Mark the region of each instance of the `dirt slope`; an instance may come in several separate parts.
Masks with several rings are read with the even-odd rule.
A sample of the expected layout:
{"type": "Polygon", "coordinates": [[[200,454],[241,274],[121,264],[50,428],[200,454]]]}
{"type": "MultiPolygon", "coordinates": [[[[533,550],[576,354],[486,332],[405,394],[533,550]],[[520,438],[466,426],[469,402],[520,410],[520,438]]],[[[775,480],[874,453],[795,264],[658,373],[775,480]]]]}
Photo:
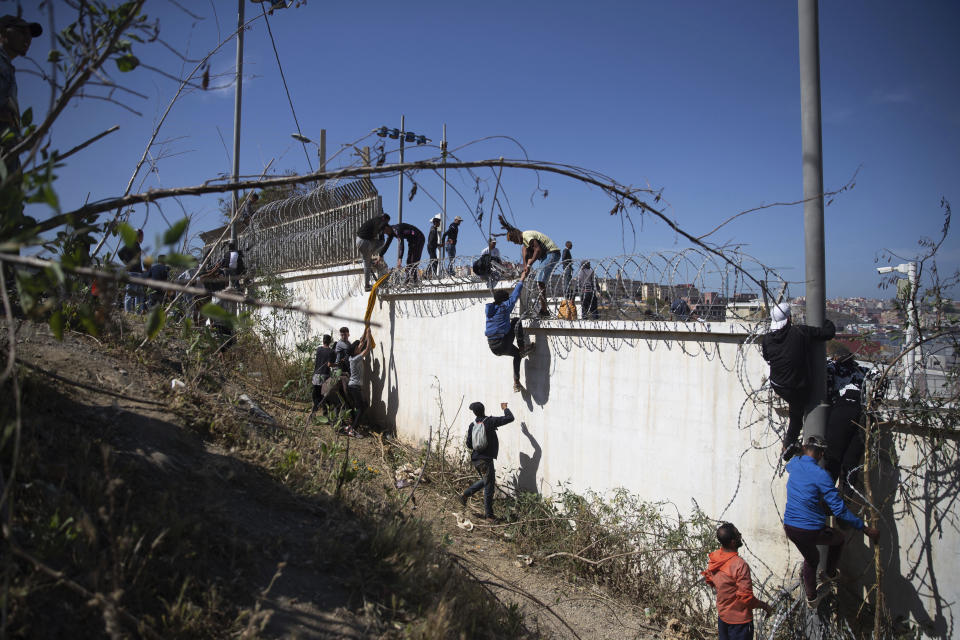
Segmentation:
{"type": "MultiPolygon", "coordinates": [[[[177,362],[141,363],[127,350],[106,347],[94,339],[70,333],[58,343],[44,326],[24,325],[18,340],[18,359],[37,380],[45,380],[52,386],[30,420],[31,428],[60,422],[96,430],[120,469],[135,471],[138,479],[130,488],[129,502],[146,501],[172,516],[174,533],[199,526],[213,538],[209,548],[197,550],[197,561],[210,581],[204,588],[216,587],[225,598],[237,598],[248,612],[243,619],[225,621],[237,634],[245,629],[260,637],[349,638],[381,637],[386,631],[357,594],[356,584],[366,569],[340,554],[336,540],[365,538],[369,524],[352,518],[330,495],[295,493],[253,460],[207,440],[184,426],[183,412],[175,410],[176,394],[169,389],[177,362]]],[[[464,514],[478,525],[469,531],[457,526],[458,503],[449,495],[437,494],[429,484],[421,484],[406,510],[427,522],[455,560],[506,603],[518,606],[527,629],[550,638],[631,638],[660,637],[635,607],[618,602],[595,587],[572,584],[518,557],[498,526],[482,526],[470,512],[464,514]]],[[[385,460],[375,438],[351,440],[351,449],[365,460],[385,460]]],[[[372,484],[372,502],[397,492],[392,483],[392,470],[383,466],[382,482],[372,484]]],[[[243,390],[273,413],[275,406],[253,386],[243,390]]],[[[24,630],[35,637],[54,636],[33,628],[24,630]]]]}

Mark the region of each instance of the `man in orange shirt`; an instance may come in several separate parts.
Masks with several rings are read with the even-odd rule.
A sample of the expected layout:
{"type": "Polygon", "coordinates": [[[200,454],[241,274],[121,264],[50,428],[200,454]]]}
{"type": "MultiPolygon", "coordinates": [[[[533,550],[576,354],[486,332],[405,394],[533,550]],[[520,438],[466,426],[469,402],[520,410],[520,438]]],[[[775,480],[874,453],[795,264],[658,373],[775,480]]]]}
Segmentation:
{"type": "Polygon", "coordinates": [[[769,614],[773,610],[771,606],[754,596],[749,565],[736,553],[743,543],[743,537],[733,524],[724,522],[717,528],[716,535],[721,548],[709,554],[708,568],[702,573],[708,585],[714,588],[717,598],[719,640],[753,640],[754,630],[752,610],[756,608],[762,609],[769,614]]]}

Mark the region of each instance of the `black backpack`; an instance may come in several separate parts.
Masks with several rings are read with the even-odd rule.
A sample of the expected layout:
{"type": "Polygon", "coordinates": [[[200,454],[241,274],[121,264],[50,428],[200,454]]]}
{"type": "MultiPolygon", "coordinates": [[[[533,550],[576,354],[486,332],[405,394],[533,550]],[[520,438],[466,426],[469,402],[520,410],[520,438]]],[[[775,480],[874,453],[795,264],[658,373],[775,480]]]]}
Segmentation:
{"type": "Polygon", "coordinates": [[[472,270],[475,275],[482,278],[489,276],[491,269],[492,258],[490,254],[483,254],[473,263],[472,270]]]}

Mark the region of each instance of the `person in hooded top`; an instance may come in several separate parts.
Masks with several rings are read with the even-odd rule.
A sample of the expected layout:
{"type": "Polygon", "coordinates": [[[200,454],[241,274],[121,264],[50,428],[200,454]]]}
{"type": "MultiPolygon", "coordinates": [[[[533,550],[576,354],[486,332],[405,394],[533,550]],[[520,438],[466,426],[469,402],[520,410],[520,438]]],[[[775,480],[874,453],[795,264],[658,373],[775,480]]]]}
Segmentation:
{"type": "MultiPolygon", "coordinates": [[[[782,455],[785,461],[791,459],[800,449],[798,440],[803,426],[804,410],[810,395],[810,382],[811,378],[809,355],[812,340],[825,341],[833,338],[836,330],[832,322],[826,319],[822,328],[791,323],[791,306],[787,303],[779,303],[771,309],[770,331],[763,336],[761,344],[762,355],[770,367],[770,382],[774,391],[788,403],[789,413],[788,427],[783,442],[782,455]]],[[[825,362],[818,365],[826,367],[825,362]]]]}
{"type": "Polygon", "coordinates": [[[465,444],[471,452],[471,461],[481,478],[459,496],[460,503],[465,507],[470,496],[482,489],[484,490],[484,519],[495,519],[493,508],[493,500],[496,483],[495,464],[499,450],[498,428],[514,421],[514,417],[506,402],[501,402],[500,406],[504,416],[486,416],[484,404],[478,402],[474,402],[469,405],[469,410],[474,413],[475,418],[468,427],[465,444]],[[473,427],[482,424],[487,446],[481,448],[478,443],[473,442],[473,427]]]}
{"type": "Polygon", "coordinates": [[[743,544],[743,536],[732,523],[723,522],[716,531],[716,536],[721,547],[709,554],[708,568],[702,573],[707,584],[715,590],[717,601],[719,640],[750,640],[754,637],[753,610],[759,608],[770,614],[773,609],[769,604],[754,596],[750,566],[738,554],[738,550],[743,544]]]}

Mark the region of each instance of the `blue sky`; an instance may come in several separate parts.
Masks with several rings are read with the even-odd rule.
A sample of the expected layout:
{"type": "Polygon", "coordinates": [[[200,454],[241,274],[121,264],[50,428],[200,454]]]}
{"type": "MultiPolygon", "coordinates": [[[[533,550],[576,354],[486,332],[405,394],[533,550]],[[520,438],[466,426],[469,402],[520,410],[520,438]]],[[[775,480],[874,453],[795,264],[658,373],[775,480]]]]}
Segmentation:
{"type": "MultiPolygon", "coordinates": [[[[304,6],[277,12],[269,18],[303,134],[315,139],[327,128],[329,154],[384,124],[394,128],[405,113],[408,129],[438,140],[446,122],[451,148],[494,134],[517,138],[532,158],[591,168],[632,186],[662,188],[667,213],[684,229],[700,235],[739,211],[769,203],[802,199],[801,153],[796,3],[786,2],[410,2],[327,3],[311,0],[304,6]]],[[[915,2],[864,1],[823,2],[820,10],[825,185],[828,190],[844,186],[859,169],[854,187],[826,208],[827,296],[879,296],[873,259],[886,247],[907,255],[917,251],[917,239],[936,234],[942,225],[941,197],[960,204],[960,4],[950,0],[915,2]]],[[[116,78],[149,98],[122,97],[141,117],[101,101],[82,101],[67,110],[53,132],[53,148],[65,149],[115,123],[122,129],[69,162],[56,184],[64,207],[121,194],[157,120],[177,88],[175,83],[144,68],[116,78]]],[[[622,236],[620,220],[608,215],[612,203],[600,192],[559,176],[540,176],[548,198],[535,195],[536,179],[530,172],[507,171],[503,184],[519,226],[541,230],[559,243],[571,238],[578,258],[685,248],[663,223],[647,217],[636,235],[622,236]]],[[[241,173],[258,174],[271,159],[275,169],[307,171],[303,148],[289,137],[295,128],[263,20],[255,21],[246,36],[241,173]]],[[[230,170],[233,89],[190,93],[178,102],[160,134],[168,154],[143,188],[193,185],[230,170]]],[[[747,252],[799,282],[804,276],[802,206],[769,208],[740,218],[715,235],[714,240],[743,243],[747,252]]],[[[145,12],[160,20],[162,38],[197,59],[226,37],[237,19],[235,1],[189,2],[198,22],[166,0],[149,0],[145,12]]],[[[451,193],[448,212],[466,217],[459,253],[478,253],[484,241],[463,203],[451,193]]],[[[217,197],[184,198],[181,205],[196,216],[195,232],[218,225],[217,197]]],[[[513,142],[495,140],[469,146],[459,154],[465,159],[521,156],[513,142]]],[[[21,105],[43,110],[49,94],[36,76],[20,73],[21,105]]],[[[158,45],[140,45],[135,51],[148,63],[178,74],[183,63],[158,45]]],[[[424,226],[437,207],[422,193],[404,207],[404,219],[424,226]]],[[[955,270],[960,262],[959,229],[944,245],[940,269],[955,270]]],[[[231,42],[213,58],[213,74],[233,71],[235,50],[231,42]]],[[[387,212],[396,213],[396,179],[377,181],[387,212]]],[[[165,226],[154,207],[147,222],[147,245],[165,226]]],[[[423,189],[440,198],[440,180],[422,175],[423,189]]],[[[46,33],[30,51],[37,62],[46,59],[46,33]]],[[[451,180],[475,204],[467,176],[451,180]]],[[[171,221],[183,215],[172,200],[162,210],[171,221]]],[[[146,209],[138,206],[132,222],[143,224],[146,209]]],[[[259,15],[259,5],[247,3],[247,19],[259,15]]],[[[67,7],[58,3],[57,19],[67,18],[67,7]]]]}

